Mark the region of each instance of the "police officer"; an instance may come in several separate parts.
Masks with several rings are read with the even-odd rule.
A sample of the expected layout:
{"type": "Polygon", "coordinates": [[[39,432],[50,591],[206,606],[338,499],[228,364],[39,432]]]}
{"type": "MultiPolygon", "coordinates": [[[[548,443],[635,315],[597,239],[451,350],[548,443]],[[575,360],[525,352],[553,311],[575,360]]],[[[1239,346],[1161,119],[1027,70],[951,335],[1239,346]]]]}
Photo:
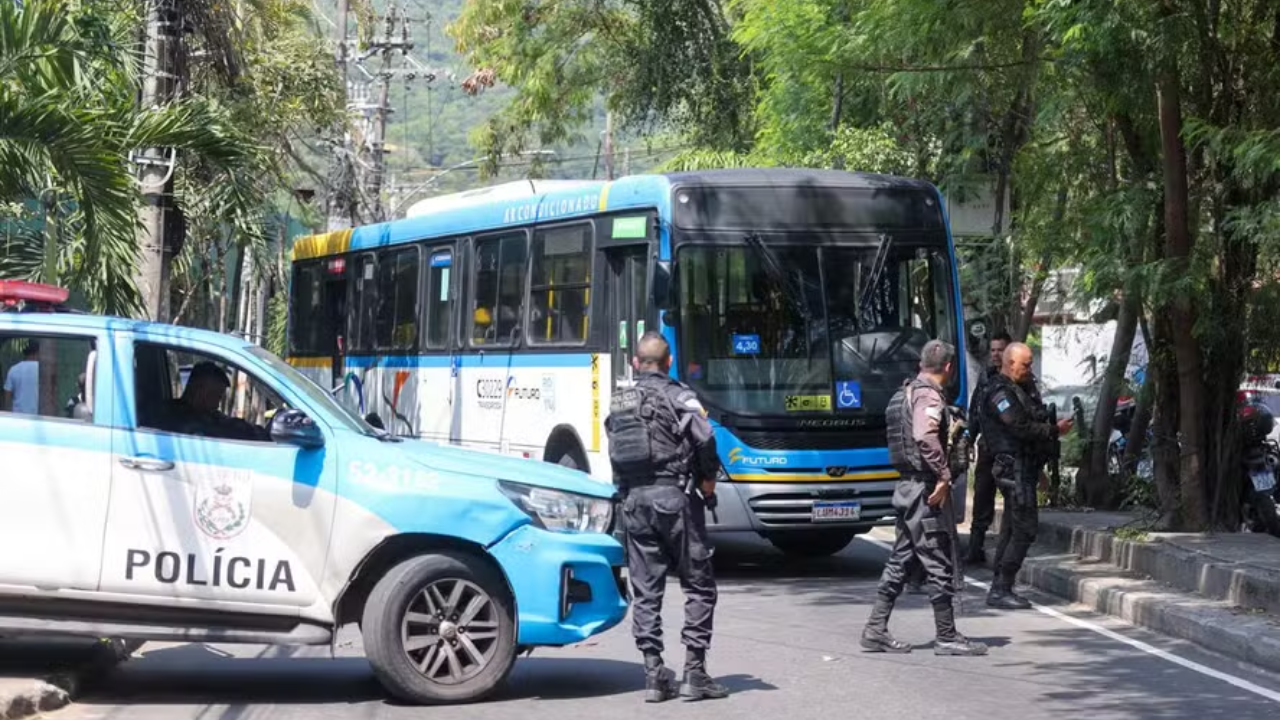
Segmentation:
{"type": "Polygon", "coordinates": [[[1001,373],[993,377],[981,402],[984,443],[993,460],[993,476],[1004,501],[1004,513],[995,559],[995,573],[986,602],[988,606],[1003,609],[1025,609],[1031,606],[1027,600],[1013,592],[1014,582],[1038,531],[1038,509],[1036,493],[1041,468],[1048,459],[1056,435],[1069,432],[1073,421],[1065,418],[1053,426],[1031,376],[1032,352],[1026,344],[1012,342],[1005,351],[1001,373]]]}
{"type": "Polygon", "coordinates": [[[992,473],[993,462],[991,453],[987,452],[981,438],[982,400],[993,377],[1000,373],[1004,351],[1012,340],[1008,333],[1003,330],[993,335],[990,342],[989,364],[980,376],[970,397],[968,414],[970,436],[977,438],[972,519],[966,563],[979,564],[985,562],[984,544],[985,536],[993,521],[996,489],[992,473]]]}
{"type": "Polygon", "coordinates": [[[955,361],[955,347],[936,339],[926,344],[921,353],[920,372],[892,397],[886,411],[890,460],[901,476],[895,487],[893,505],[897,513],[896,540],[879,584],[877,600],[861,637],[861,645],[868,650],[899,653],[911,652],[911,645],[893,638],[886,627],[895,602],[903,589],[907,567],[913,558],[924,568],[930,600],[934,610],[936,632],[935,655],[986,655],[987,646],[964,637],[956,629],[952,601],[957,568],[953,558],[954,517],[951,513],[951,469],[947,446],[951,417],[942,391],[955,361]]]}
{"type": "Polygon", "coordinates": [[[623,497],[621,518],[625,532],[632,595],[633,635],[645,662],[647,702],[661,702],[679,695],[689,700],[727,697],[727,689],[707,675],[705,655],[710,645],[717,592],[705,522],[705,508],[714,503],[715,479],[720,467],[711,427],[693,390],[669,377],[671,361],[668,344],[658,332],[650,331],[641,338],[632,364],[638,375],[636,386],[616,392],[606,424],[615,483],[623,497]],[[685,622],[682,637],[686,652],[683,681],[676,688],[674,671],[664,666],[661,611],[667,575],[672,570],[679,576],[685,597],[685,622]]]}

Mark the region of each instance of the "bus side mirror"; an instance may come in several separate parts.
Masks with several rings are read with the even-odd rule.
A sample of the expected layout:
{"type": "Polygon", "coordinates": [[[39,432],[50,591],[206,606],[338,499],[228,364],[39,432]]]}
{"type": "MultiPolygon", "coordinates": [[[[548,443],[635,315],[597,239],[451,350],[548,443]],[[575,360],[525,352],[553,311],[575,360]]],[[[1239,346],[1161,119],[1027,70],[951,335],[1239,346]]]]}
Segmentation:
{"type": "Polygon", "coordinates": [[[652,288],[652,301],[655,307],[661,310],[671,309],[673,305],[672,292],[672,276],[671,263],[667,261],[655,261],[652,288]]]}

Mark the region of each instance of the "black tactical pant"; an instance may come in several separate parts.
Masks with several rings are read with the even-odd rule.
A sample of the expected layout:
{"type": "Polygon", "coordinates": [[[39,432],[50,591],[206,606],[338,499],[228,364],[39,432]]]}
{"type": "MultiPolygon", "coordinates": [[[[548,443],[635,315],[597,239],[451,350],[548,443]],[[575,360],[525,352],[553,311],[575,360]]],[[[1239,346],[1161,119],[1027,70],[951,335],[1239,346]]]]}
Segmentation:
{"type": "Polygon", "coordinates": [[[1008,589],[1012,587],[1038,532],[1038,503],[1036,493],[1040,468],[1038,463],[1028,456],[1001,455],[994,460],[993,475],[999,487],[1004,503],[1004,511],[994,563],[995,579],[993,584],[1008,589]]]}
{"type": "Polygon", "coordinates": [[[931,602],[935,605],[949,603],[954,593],[954,569],[950,529],[942,507],[930,507],[926,501],[932,490],[932,483],[921,480],[905,479],[896,483],[892,506],[897,510],[896,539],[880,580],[879,595],[891,603],[901,594],[911,565],[916,562],[923,569],[927,591],[931,602]]]}
{"type": "Polygon", "coordinates": [[[974,494],[972,514],[972,521],[970,525],[971,537],[987,533],[994,522],[994,509],[996,493],[996,486],[993,474],[994,458],[980,443],[977,453],[974,476],[974,494]]]}
{"type": "Polygon", "coordinates": [[[641,653],[661,653],[664,649],[661,613],[668,572],[674,571],[679,578],[685,597],[685,621],[682,636],[683,643],[688,649],[705,650],[710,646],[717,592],[711,561],[712,552],[707,538],[704,502],[700,497],[673,486],[650,486],[631,489],[622,505],[630,581],[632,590],[633,636],[641,653]]]}

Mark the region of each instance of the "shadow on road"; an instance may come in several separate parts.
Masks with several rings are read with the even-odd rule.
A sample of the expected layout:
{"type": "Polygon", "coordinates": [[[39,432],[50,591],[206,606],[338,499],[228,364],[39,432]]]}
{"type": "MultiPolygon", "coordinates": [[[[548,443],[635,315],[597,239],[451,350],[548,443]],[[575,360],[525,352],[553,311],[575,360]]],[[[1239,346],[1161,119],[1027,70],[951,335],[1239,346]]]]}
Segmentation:
{"type": "MultiPolygon", "coordinates": [[[[403,704],[387,698],[364,658],[292,657],[299,648],[271,647],[255,657],[235,657],[207,645],[192,644],[154,650],[122,666],[89,689],[81,704],[248,706],[262,704],[317,705],[377,702],[395,705],[403,704]]],[[[505,683],[487,702],[526,700],[575,700],[606,697],[637,692],[644,688],[642,663],[602,658],[540,657],[536,655],[519,660],[505,683]]],[[[718,678],[734,692],[776,690],[775,686],[751,675],[739,674],[718,678]]]]}

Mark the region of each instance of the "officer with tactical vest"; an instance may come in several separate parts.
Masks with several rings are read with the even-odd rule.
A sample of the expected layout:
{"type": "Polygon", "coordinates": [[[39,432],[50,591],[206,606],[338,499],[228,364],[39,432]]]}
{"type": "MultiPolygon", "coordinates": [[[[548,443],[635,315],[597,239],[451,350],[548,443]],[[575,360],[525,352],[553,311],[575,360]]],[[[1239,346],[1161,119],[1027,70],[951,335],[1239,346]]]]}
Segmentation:
{"type": "Polygon", "coordinates": [[[646,702],[661,702],[679,695],[688,700],[725,698],[729,691],[706,672],[706,653],[710,644],[717,593],[704,512],[715,505],[715,479],[720,468],[712,429],[694,391],[670,377],[671,358],[666,340],[654,330],[641,337],[632,366],[638,373],[636,385],[616,392],[606,424],[614,482],[623,498],[621,517],[625,534],[632,595],[633,634],[644,659],[646,678],[646,702]],[[673,570],[678,576],[686,598],[683,637],[686,653],[683,681],[676,687],[674,671],[664,666],[661,612],[667,576],[673,570]]]}
{"type": "Polygon", "coordinates": [[[1069,432],[1073,424],[1069,418],[1053,424],[1036,388],[1031,373],[1033,360],[1031,349],[1023,343],[1011,343],[1005,351],[1001,373],[993,377],[981,402],[983,443],[993,459],[993,477],[1003,497],[1004,511],[994,562],[995,573],[985,604],[1002,609],[1024,609],[1032,607],[1027,600],[1013,592],[1013,584],[1038,531],[1038,505],[1036,492],[1042,466],[1049,460],[1056,436],[1069,432]]]}
{"type": "Polygon", "coordinates": [[[951,442],[956,439],[943,389],[955,363],[955,347],[934,339],[922,349],[919,376],[906,382],[890,400],[886,412],[890,461],[901,476],[895,487],[893,505],[897,515],[895,542],[880,582],[877,600],[862,635],[861,644],[867,650],[898,653],[909,653],[913,647],[892,637],[887,626],[894,604],[903,589],[907,566],[913,559],[923,567],[936,625],[935,655],[986,655],[987,646],[964,637],[956,629],[952,600],[959,580],[951,499],[951,483],[955,459],[949,454],[951,442]]]}
{"type": "Polygon", "coordinates": [[[968,416],[970,435],[977,438],[974,480],[974,497],[968,549],[965,562],[976,565],[985,562],[984,544],[986,534],[993,522],[996,491],[995,481],[992,475],[993,459],[981,437],[982,401],[993,378],[1001,372],[1004,351],[1012,340],[1008,333],[1002,330],[992,336],[989,349],[989,365],[981,374],[970,397],[968,416]]]}

